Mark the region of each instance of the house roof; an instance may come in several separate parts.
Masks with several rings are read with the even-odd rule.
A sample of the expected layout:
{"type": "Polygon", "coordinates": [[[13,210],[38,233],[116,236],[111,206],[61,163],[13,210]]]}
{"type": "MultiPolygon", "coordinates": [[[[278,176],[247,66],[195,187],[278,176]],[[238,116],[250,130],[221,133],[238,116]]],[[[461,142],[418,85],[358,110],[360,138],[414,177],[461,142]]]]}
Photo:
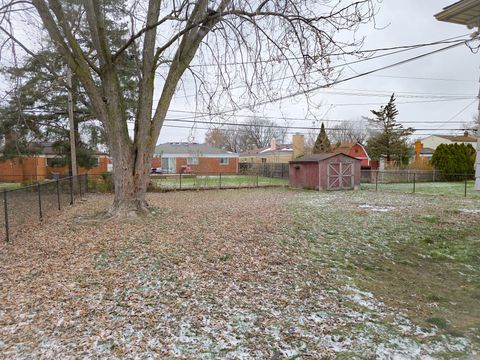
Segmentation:
{"type": "Polygon", "coordinates": [[[346,156],[353,159],[360,161],[360,160],[347,154],[343,153],[320,153],[322,154],[317,154],[307,155],[300,157],[294,160],[290,161],[290,163],[299,162],[317,162],[328,159],[335,156],[342,155],[346,156]]]}
{"type": "Polygon", "coordinates": [[[435,13],[435,18],[440,21],[442,21],[464,25],[470,28],[475,27],[479,25],[480,13],[480,4],[478,0],[460,0],[446,7],[444,7],[442,11],[436,14],[435,13]]]}
{"type": "Polygon", "coordinates": [[[293,151],[292,146],[291,144],[276,144],[276,147],[274,151],[271,147],[271,146],[260,148],[249,150],[240,154],[241,157],[251,157],[265,155],[281,152],[289,151],[289,152],[293,151]]]}
{"type": "Polygon", "coordinates": [[[155,154],[160,155],[174,155],[178,157],[185,156],[199,156],[206,157],[210,156],[223,157],[237,157],[238,154],[214,147],[208,144],[189,143],[185,143],[181,142],[176,143],[172,143],[159,144],[155,149],[155,154]]]}
{"type": "Polygon", "coordinates": [[[455,135],[432,135],[435,136],[439,137],[455,142],[475,142],[478,140],[474,137],[462,135],[461,136],[455,135]]]}
{"type": "Polygon", "coordinates": [[[350,150],[356,143],[350,142],[342,142],[338,147],[333,150],[334,153],[348,153],[350,150]]]}

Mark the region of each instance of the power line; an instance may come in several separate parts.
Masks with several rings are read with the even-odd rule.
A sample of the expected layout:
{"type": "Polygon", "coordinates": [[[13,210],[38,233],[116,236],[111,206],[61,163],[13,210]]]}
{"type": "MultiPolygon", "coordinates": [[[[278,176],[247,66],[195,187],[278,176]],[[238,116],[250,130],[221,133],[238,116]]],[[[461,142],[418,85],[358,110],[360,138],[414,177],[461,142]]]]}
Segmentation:
{"type": "Polygon", "coordinates": [[[337,80],[333,82],[321,85],[305,90],[298,91],[284,96],[280,96],[272,99],[259,102],[253,105],[245,106],[240,107],[236,109],[226,110],[217,114],[224,114],[250,108],[273,103],[284,100],[296,97],[300,95],[305,95],[309,93],[355,79],[377,72],[401,65],[435,54],[451,49],[458,46],[463,43],[458,43],[419,55],[375,69],[346,78],[337,80]]]}
{"type": "MultiPolygon", "coordinates": [[[[426,46],[451,43],[457,43],[454,45],[458,45],[474,39],[461,39],[453,41],[448,41],[460,37],[458,36],[453,38],[426,44],[413,45],[406,49],[370,57],[331,66],[328,67],[328,69],[334,69],[339,67],[343,67],[360,63],[366,61],[368,61],[383,57],[397,54],[406,51],[426,46]]],[[[300,75],[290,75],[279,78],[269,80],[269,83],[295,78],[300,75]]],[[[245,84],[234,87],[229,90],[234,90],[244,88],[253,85],[259,85],[259,83],[248,85],[245,84]]],[[[263,62],[261,61],[253,61],[251,62],[232,63],[229,65],[247,64],[252,63],[263,62]]],[[[206,64],[206,66],[214,66],[225,65],[227,64],[206,64]]],[[[182,98],[194,97],[196,94],[186,95],[182,98]]],[[[305,75],[309,75],[318,71],[319,70],[307,72],[305,75]]],[[[199,64],[200,65],[192,65],[193,67],[198,66],[196,67],[204,66],[199,64]]],[[[395,48],[402,48],[400,47],[392,47],[395,48]]],[[[276,59],[274,62],[279,62],[276,59]]],[[[372,49],[371,52],[375,52],[372,49]]],[[[268,62],[272,62],[270,59],[268,62]]]]}
{"type": "MultiPolygon", "coordinates": [[[[261,124],[244,124],[240,123],[220,122],[211,121],[195,120],[173,119],[166,119],[165,122],[179,122],[183,123],[204,124],[211,125],[232,126],[255,127],[267,128],[286,129],[309,130],[320,130],[320,127],[289,126],[275,125],[271,124],[267,125],[261,124]]],[[[418,131],[432,131],[443,130],[436,128],[437,129],[428,128],[419,128],[418,131]]],[[[326,128],[326,130],[337,131],[346,130],[345,128],[326,128]]],[[[460,129],[447,129],[450,130],[457,131],[464,130],[464,128],[460,129]]]]}
{"type": "MultiPolygon", "coordinates": [[[[238,118],[253,118],[271,119],[280,120],[303,121],[308,121],[313,122],[317,121],[330,122],[351,122],[351,119],[336,119],[306,118],[286,117],[264,116],[234,114],[229,115],[229,117],[238,118]]],[[[196,116],[180,118],[183,119],[194,119],[197,117],[205,118],[211,115],[208,113],[201,113],[185,110],[168,110],[175,113],[193,114],[196,116]]],[[[407,120],[403,121],[399,121],[399,123],[409,123],[413,124],[432,123],[436,124],[449,123],[464,123],[459,121],[455,122],[434,120],[436,121],[420,120],[407,120]]],[[[170,120],[174,120],[177,118],[170,118],[170,120]]]]}
{"type": "MultiPolygon", "coordinates": [[[[335,53],[330,54],[327,56],[343,56],[348,55],[355,56],[363,54],[369,54],[384,51],[391,51],[391,52],[357,60],[346,64],[351,65],[360,62],[367,61],[416,49],[426,47],[445,44],[459,43],[470,40],[470,38],[464,39],[458,39],[469,35],[468,33],[463,35],[454,37],[428,43],[422,43],[418,44],[397,46],[363,50],[358,50],[349,52],[335,53]]],[[[206,67],[229,66],[265,63],[278,63],[283,61],[304,60],[315,60],[314,56],[306,56],[274,58],[266,59],[259,59],[248,61],[243,61],[239,62],[235,61],[220,63],[192,64],[189,67],[206,67]]],[[[345,64],[340,64],[328,68],[333,68],[347,65],[345,64]]],[[[162,64],[167,66],[170,64],[162,64]]]]}
{"type": "MultiPolygon", "coordinates": [[[[227,132],[232,131],[237,131],[234,129],[230,129],[226,128],[226,129],[219,128],[199,127],[194,125],[190,126],[174,125],[166,124],[162,127],[171,128],[187,129],[193,131],[199,130],[206,131],[216,130],[227,131],[227,132]]],[[[456,132],[468,130],[472,130],[474,129],[463,128],[461,129],[431,129],[427,130],[423,129],[414,129],[415,135],[429,135],[433,132],[439,131],[448,132],[456,132]]],[[[313,134],[312,133],[301,131],[295,130],[297,131],[289,131],[288,129],[284,132],[289,135],[300,134],[309,136],[313,134]]],[[[345,129],[328,129],[326,130],[332,131],[336,131],[336,130],[340,131],[345,129]]],[[[317,128],[316,131],[319,131],[319,128],[317,128]]]]}

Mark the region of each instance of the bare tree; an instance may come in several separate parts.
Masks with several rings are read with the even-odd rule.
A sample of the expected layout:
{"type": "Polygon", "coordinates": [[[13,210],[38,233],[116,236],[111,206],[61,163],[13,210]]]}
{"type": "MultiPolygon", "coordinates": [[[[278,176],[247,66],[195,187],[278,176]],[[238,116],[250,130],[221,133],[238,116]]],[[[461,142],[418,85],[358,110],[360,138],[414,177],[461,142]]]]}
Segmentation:
{"type": "Polygon", "coordinates": [[[266,147],[270,145],[273,138],[280,143],[284,143],[286,139],[288,131],[288,124],[281,126],[274,121],[268,119],[257,117],[253,117],[244,122],[237,125],[230,125],[220,129],[213,129],[206,133],[205,141],[210,144],[227,150],[240,153],[248,150],[266,147]]]}
{"type": "Polygon", "coordinates": [[[270,145],[272,139],[276,139],[279,143],[284,143],[287,135],[287,126],[279,126],[274,121],[258,117],[254,117],[243,123],[240,130],[240,134],[243,139],[245,150],[266,147],[270,145]]]}
{"type": "MultiPolygon", "coordinates": [[[[65,61],[79,80],[87,95],[97,118],[102,122],[113,161],[115,195],[110,216],[129,216],[146,212],[145,195],[154,148],[173,98],[177,92],[195,85],[197,100],[205,99],[208,110],[234,105],[237,99],[245,99],[246,103],[240,106],[252,106],[270,101],[281,93],[305,90],[320,75],[327,79],[338,75],[329,67],[331,55],[341,56],[358,48],[363,40],[356,40],[354,33],[360,24],[370,21],[374,14],[373,0],[342,1],[320,0],[195,0],[141,0],[129,1],[120,18],[113,19],[105,0],[32,0],[28,1],[0,0],[0,12],[8,15],[9,24],[29,24],[39,20],[65,61]],[[135,59],[137,69],[135,77],[137,104],[133,117],[133,134],[129,134],[128,122],[131,118],[125,105],[126,89],[121,85],[122,59],[127,51],[135,59]],[[118,48],[107,36],[109,21],[126,21],[130,23],[131,33],[118,48]],[[341,38],[336,35],[345,30],[341,38]],[[159,97],[154,100],[156,91],[159,97]]],[[[0,29],[13,42],[21,44],[6,22],[7,17],[3,15],[0,29]]],[[[22,43],[23,51],[32,52],[31,47],[22,43]]],[[[118,8],[122,1],[109,1],[118,8]]]]}
{"type": "Polygon", "coordinates": [[[329,132],[332,144],[336,145],[345,142],[357,142],[365,145],[369,135],[369,130],[366,121],[363,119],[359,119],[357,120],[346,120],[339,123],[333,126],[329,132]]]}

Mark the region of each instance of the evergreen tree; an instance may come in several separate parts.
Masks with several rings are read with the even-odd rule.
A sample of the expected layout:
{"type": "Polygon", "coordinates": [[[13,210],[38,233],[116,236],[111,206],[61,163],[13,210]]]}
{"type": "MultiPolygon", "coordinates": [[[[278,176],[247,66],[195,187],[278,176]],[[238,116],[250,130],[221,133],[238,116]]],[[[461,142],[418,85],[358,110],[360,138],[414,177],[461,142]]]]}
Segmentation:
{"type": "Polygon", "coordinates": [[[394,94],[392,94],[390,99],[386,106],[380,106],[380,110],[370,110],[375,117],[366,119],[378,130],[373,136],[371,136],[367,143],[367,150],[372,159],[378,160],[381,156],[385,156],[387,161],[395,160],[401,163],[408,162],[409,153],[408,136],[412,134],[414,130],[413,128],[405,128],[396,122],[398,111],[396,107],[394,94]]]}
{"type": "Polygon", "coordinates": [[[432,157],[431,162],[434,166],[444,174],[448,175],[455,174],[473,174],[476,154],[476,152],[472,145],[458,144],[441,144],[436,149],[432,157]]]}
{"type": "Polygon", "coordinates": [[[320,132],[315,142],[313,149],[313,153],[316,154],[323,153],[327,153],[331,151],[331,145],[327,134],[325,130],[324,124],[322,121],[320,132]]]}
{"type": "MultiPolygon", "coordinates": [[[[39,153],[42,149],[38,145],[44,143],[53,143],[53,148],[57,154],[56,162],[60,167],[70,163],[69,123],[68,119],[67,102],[68,87],[66,83],[66,67],[60,53],[50,50],[56,48],[50,40],[44,43],[44,49],[33,56],[27,55],[21,65],[1,69],[7,81],[11,84],[10,97],[0,107],[0,135],[4,140],[1,156],[3,159],[39,153]]],[[[106,143],[105,132],[100,122],[95,116],[90,102],[77,77],[73,73],[71,91],[72,91],[74,111],[74,126],[78,165],[89,169],[96,163],[95,152],[106,143]]],[[[119,78],[125,101],[125,113],[130,120],[135,116],[138,93],[136,91],[136,65],[132,56],[132,49],[127,49],[119,58],[119,78]]],[[[105,25],[109,42],[114,46],[120,46],[128,35],[127,24],[118,21],[124,11],[125,1],[105,0],[104,5],[111,16],[105,19],[105,25]]],[[[80,27],[77,31],[80,36],[79,44],[89,53],[93,45],[84,24],[80,23],[80,27]]],[[[61,0],[72,19],[78,16],[79,7],[76,0],[61,0]]]]}

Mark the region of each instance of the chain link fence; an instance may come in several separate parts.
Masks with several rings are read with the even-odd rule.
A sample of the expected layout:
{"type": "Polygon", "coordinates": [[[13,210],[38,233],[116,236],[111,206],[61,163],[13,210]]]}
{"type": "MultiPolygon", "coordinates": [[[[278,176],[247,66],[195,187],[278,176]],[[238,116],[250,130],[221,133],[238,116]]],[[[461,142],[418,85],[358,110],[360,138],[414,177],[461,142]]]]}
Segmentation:
{"type": "Polygon", "coordinates": [[[3,189],[2,196],[3,205],[0,212],[0,235],[8,242],[14,239],[16,233],[26,224],[42,220],[46,216],[74,204],[78,200],[82,198],[89,191],[88,186],[88,176],[86,174],[73,177],[68,177],[58,178],[54,180],[47,180],[30,185],[14,189],[3,189]]]}
{"type": "Polygon", "coordinates": [[[479,192],[475,191],[474,186],[475,174],[444,174],[439,171],[434,170],[430,171],[426,170],[389,170],[385,171],[369,170],[361,170],[361,188],[365,190],[385,191],[409,193],[418,193],[442,195],[471,196],[480,196],[479,192]]]}

